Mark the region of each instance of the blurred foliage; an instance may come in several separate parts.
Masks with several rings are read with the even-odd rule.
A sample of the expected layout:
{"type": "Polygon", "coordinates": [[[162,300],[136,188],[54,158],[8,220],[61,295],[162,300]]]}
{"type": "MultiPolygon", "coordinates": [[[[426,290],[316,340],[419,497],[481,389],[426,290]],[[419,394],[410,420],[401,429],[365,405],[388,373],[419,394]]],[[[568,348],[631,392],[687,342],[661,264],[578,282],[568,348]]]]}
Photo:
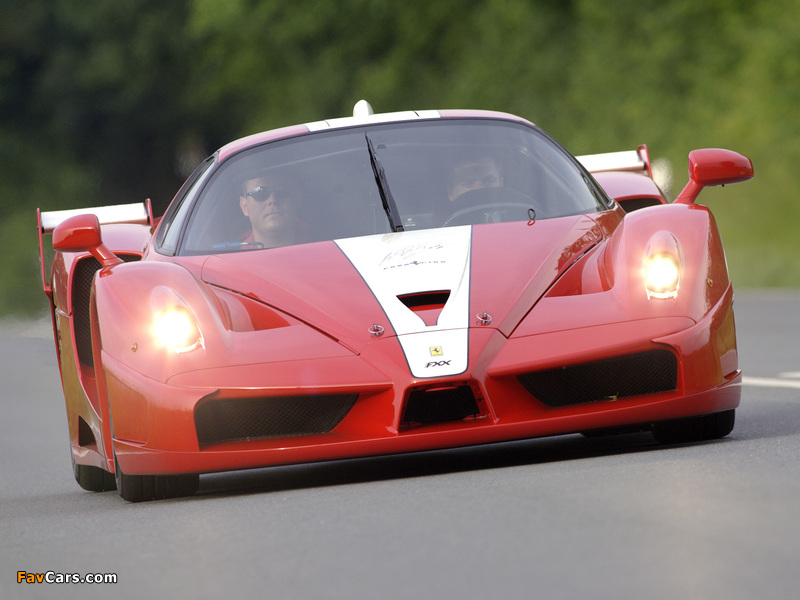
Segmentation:
{"type": "Polygon", "coordinates": [[[0,22],[0,252],[0,312],[41,310],[45,302],[39,286],[34,208],[46,210],[138,201],[151,196],[157,213],[163,211],[184,177],[205,156],[227,141],[259,130],[349,114],[355,101],[366,97],[378,111],[436,108],[485,108],[516,113],[535,121],[576,154],[628,149],[642,143],[674,168],[674,195],[685,182],[686,152],[699,146],[730,147],[753,158],[756,180],[721,190],[707,190],[700,198],[713,208],[723,234],[734,281],[743,286],[800,286],[800,269],[792,254],[800,207],[793,199],[794,165],[800,157],[800,4],[792,0],[408,0],[400,4],[386,0],[104,0],[0,0],[3,18],[0,22]]]}

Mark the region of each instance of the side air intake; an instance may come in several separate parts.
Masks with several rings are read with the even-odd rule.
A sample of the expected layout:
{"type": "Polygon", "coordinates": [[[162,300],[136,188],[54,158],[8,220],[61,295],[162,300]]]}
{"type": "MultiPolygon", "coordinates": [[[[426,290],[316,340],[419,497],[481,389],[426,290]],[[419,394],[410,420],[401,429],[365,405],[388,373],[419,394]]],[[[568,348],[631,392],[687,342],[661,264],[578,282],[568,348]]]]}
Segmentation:
{"type": "MultiPolygon", "coordinates": [[[[92,350],[90,316],[90,294],[94,275],[101,267],[99,261],[92,256],[86,256],[75,263],[72,287],[74,337],[80,363],[91,367],[95,366],[92,350]]],[[[133,262],[141,260],[141,255],[125,254],[117,254],[124,262],[133,262]]]]}

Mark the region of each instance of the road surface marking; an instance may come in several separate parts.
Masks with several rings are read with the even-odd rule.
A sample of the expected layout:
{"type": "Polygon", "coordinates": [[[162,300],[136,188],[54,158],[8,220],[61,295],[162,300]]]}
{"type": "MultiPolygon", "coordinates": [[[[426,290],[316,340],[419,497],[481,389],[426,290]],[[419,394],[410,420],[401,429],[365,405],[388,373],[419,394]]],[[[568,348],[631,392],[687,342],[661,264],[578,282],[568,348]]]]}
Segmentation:
{"type": "Polygon", "coordinates": [[[775,378],[751,377],[743,377],[743,384],[762,387],[776,387],[783,388],[800,389],[800,380],[794,380],[775,378]]]}

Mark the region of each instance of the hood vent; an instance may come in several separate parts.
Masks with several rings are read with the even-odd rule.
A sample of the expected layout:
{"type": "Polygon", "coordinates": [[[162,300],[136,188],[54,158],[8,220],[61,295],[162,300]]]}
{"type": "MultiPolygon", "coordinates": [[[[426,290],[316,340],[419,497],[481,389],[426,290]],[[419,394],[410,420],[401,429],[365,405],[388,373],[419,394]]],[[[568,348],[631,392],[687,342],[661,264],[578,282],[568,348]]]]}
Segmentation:
{"type": "Polygon", "coordinates": [[[435,326],[442,311],[450,296],[450,290],[441,290],[415,293],[396,296],[408,309],[412,311],[424,321],[427,326],[435,326]]]}

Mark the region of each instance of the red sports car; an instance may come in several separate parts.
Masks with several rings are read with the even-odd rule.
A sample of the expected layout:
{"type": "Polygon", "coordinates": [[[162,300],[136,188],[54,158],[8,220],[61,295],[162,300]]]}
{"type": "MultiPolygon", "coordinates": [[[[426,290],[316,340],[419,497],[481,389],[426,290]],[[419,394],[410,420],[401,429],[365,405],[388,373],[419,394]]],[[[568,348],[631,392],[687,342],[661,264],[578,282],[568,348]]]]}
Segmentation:
{"type": "Polygon", "coordinates": [[[65,395],[75,477],[83,488],[98,491],[116,488],[125,500],[136,501],[194,493],[201,473],[479,444],[561,434],[650,429],[662,443],[719,439],[731,432],[741,393],[731,288],[719,233],[709,209],[694,202],[702,187],[745,181],[754,175],[750,159],[725,149],[694,150],[689,155],[689,183],[669,205],[651,179],[646,151],[613,153],[588,168],[532,123],[510,114],[476,111],[428,111],[376,114],[362,100],[352,116],[260,133],[231,143],[203,162],[180,190],[162,218],[154,219],[149,203],[38,213],[43,288],[51,300],[55,340],[65,395]],[[618,203],[644,197],[651,206],[626,213],[618,203]],[[52,233],[53,267],[45,268],[43,237],[52,233]]]}

